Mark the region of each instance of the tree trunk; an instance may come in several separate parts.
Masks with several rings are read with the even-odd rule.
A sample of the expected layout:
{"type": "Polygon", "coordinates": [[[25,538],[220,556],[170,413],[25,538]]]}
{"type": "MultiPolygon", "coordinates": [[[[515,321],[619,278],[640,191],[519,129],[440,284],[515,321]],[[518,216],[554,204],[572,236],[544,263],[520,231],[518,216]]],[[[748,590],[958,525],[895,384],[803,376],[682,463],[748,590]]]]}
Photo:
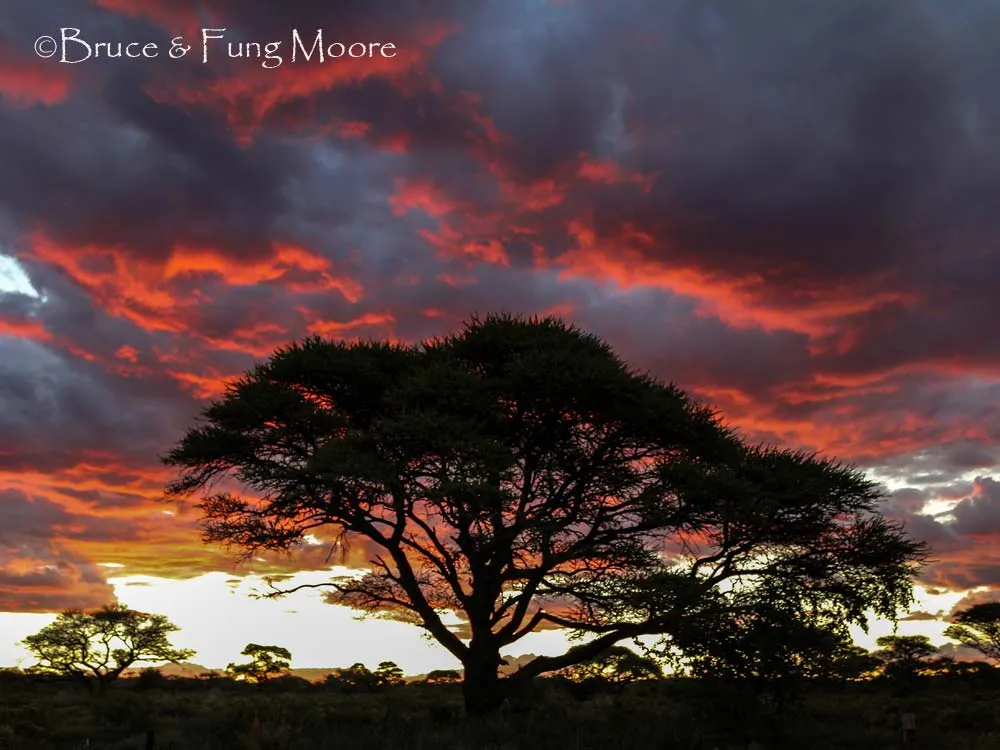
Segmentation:
{"type": "Polygon", "coordinates": [[[500,663],[499,653],[491,650],[473,650],[464,666],[464,674],[462,687],[466,714],[470,716],[481,716],[494,713],[501,707],[506,697],[505,685],[498,675],[498,667],[500,663]]]}

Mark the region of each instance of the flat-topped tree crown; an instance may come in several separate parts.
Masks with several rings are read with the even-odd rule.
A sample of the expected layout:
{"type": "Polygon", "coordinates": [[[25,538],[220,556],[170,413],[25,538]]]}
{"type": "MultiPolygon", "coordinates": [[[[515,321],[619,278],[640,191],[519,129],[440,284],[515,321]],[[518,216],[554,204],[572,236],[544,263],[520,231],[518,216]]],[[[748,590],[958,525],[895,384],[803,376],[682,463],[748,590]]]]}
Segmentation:
{"type": "Polygon", "coordinates": [[[793,601],[820,600],[856,621],[868,607],[887,614],[907,599],[920,548],[877,514],[878,491],[855,471],[810,456],[746,446],[712,411],[677,388],[627,366],[606,343],[557,319],[496,315],[470,321],[456,334],[413,346],[309,339],[284,347],[232,385],[164,459],[181,471],[167,495],[182,496],[209,488],[218,478],[235,478],[254,499],[223,493],[204,495],[201,502],[206,540],[228,544],[250,555],[261,549],[293,549],[309,531],[322,527],[365,540],[374,551],[367,576],[330,581],[331,601],[417,623],[461,661],[468,709],[485,712],[497,706],[506,692],[532,677],[592,658],[623,639],[646,634],[667,634],[703,611],[749,602],[755,581],[780,580],[793,601]],[[565,627],[597,636],[560,657],[540,657],[503,681],[499,677],[500,651],[539,627],[565,627]],[[461,627],[446,625],[445,610],[461,615],[461,627]]]}
{"type": "Polygon", "coordinates": [[[25,638],[22,643],[38,661],[30,670],[37,673],[58,675],[78,680],[96,692],[102,692],[123,673],[137,663],[180,662],[190,658],[195,654],[194,650],[173,648],[169,637],[180,629],[163,615],[135,611],[120,603],[113,603],[91,611],[68,609],[60,613],[54,621],[36,633],[25,638]]]}

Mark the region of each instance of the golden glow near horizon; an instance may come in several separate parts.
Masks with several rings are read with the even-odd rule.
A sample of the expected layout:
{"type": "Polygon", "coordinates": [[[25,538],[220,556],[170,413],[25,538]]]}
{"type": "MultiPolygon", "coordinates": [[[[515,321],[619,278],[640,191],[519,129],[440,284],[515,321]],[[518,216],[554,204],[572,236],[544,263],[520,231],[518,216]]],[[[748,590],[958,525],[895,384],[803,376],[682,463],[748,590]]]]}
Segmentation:
{"type": "MultiPolygon", "coordinates": [[[[210,669],[222,669],[230,662],[241,660],[240,652],[248,642],[282,646],[292,651],[292,668],[319,668],[344,667],[359,661],[373,668],[382,660],[394,661],[408,674],[420,674],[435,669],[457,668],[460,664],[444,649],[424,636],[419,627],[370,617],[361,621],[352,609],[325,603],[321,589],[306,589],[278,599],[253,598],[254,593],[268,590],[262,577],[255,576],[236,577],[219,571],[183,580],[138,576],[110,578],[118,599],[133,609],[164,614],[181,629],[171,639],[176,646],[198,651],[192,662],[210,669]]],[[[54,614],[0,613],[0,666],[29,666],[32,658],[16,642],[56,619],[54,614]]],[[[925,619],[900,621],[896,627],[888,620],[873,620],[867,634],[855,627],[851,630],[858,645],[874,650],[877,637],[893,633],[928,635],[936,646],[950,643],[942,634],[947,622],[925,619]]],[[[504,652],[507,656],[560,654],[571,644],[562,631],[543,631],[529,635],[504,652]]],[[[966,593],[930,594],[918,585],[914,611],[944,617],[966,593]]],[[[347,569],[298,573],[282,585],[326,582],[331,574],[347,573],[347,569]]]]}
{"type": "MultiPolygon", "coordinates": [[[[345,667],[360,661],[373,669],[382,660],[395,661],[408,675],[461,666],[450,653],[424,636],[422,630],[413,625],[370,617],[360,621],[355,610],[325,603],[322,589],[307,589],[277,599],[255,598],[253,594],[268,591],[264,578],[256,576],[237,577],[219,571],[188,579],[178,580],[141,576],[109,578],[118,600],[133,609],[163,614],[181,629],[170,638],[173,645],[198,651],[190,661],[210,669],[221,669],[231,662],[244,660],[240,652],[248,642],[282,646],[291,650],[293,668],[345,667]]],[[[32,657],[17,642],[55,620],[56,614],[0,613],[0,666],[29,666],[32,657]]],[[[560,633],[550,631],[531,634],[515,645],[514,655],[530,653],[542,655],[557,654],[566,649],[567,639],[560,633]]],[[[348,573],[348,569],[336,568],[330,570],[297,573],[281,585],[288,586],[320,583],[329,580],[330,576],[348,573]]]]}

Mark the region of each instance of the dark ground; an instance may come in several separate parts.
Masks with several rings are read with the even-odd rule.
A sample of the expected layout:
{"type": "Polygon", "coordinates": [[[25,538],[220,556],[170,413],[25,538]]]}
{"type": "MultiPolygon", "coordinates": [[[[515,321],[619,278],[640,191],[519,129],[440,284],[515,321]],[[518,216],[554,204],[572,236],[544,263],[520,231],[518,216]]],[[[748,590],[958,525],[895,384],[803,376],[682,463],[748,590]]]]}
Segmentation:
{"type": "Polygon", "coordinates": [[[885,681],[808,686],[785,710],[777,710],[769,690],[753,685],[736,686],[678,679],[588,690],[548,680],[541,681],[528,697],[486,720],[463,719],[458,685],[410,685],[372,694],[341,694],[292,678],[281,684],[257,687],[216,680],[150,678],[121,680],[102,696],[92,696],[81,686],[6,674],[0,681],[0,750],[145,748],[150,730],[159,750],[279,750],[337,748],[356,750],[511,750],[523,748],[694,750],[763,748],[767,750],[888,749],[901,747],[900,712],[914,713],[917,725],[915,748],[942,750],[1000,749],[1000,682],[995,678],[925,678],[904,685],[885,681]]]}

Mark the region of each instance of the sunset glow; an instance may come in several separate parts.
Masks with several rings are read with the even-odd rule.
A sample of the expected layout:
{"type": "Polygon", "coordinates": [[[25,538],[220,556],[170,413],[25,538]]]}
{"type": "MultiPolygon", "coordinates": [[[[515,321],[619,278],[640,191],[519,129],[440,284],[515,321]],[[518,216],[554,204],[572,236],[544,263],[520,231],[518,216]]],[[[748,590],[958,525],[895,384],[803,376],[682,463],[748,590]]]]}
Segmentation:
{"type": "MultiPolygon", "coordinates": [[[[207,669],[225,668],[249,641],[286,646],[297,669],[395,661],[410,675],[459,665],[415,626],[371,618],[326,602],[315,588],[280,599],[254,599],[269,574],[290,574],[286,584],[317,583],[367,565],[364,548],[334,548],[321,530],[292,556],[268,555],[238,565],[226,550],[202,543],[197,509],[161,498],[173,475],[160,458],[228,384],[280,346],[309,335],[413,343],[454,331],[470,315],[493,311],[557,315],[604,338],[629,362],[715,406],[748,440],[824,453],[859,466],[886,489],[882,510],[933,549],[910,614],[853,634],[863,647],[890,632],[926,634],[940,646],[949,615],[962,606],[1000,596],[1000,219],[990,206],[1000,170],[997,91],[964,33],[992,51],[995,9],[948,10],[943,3],[875,4],[870,24],[855,25],[837,3],[787,11],[798,42],[750,8],[729,12],[720,4],[581,1],[290,2],[158,0],[20,3],[0,43],[0,667],[30,663],[19,641],[68,609],[114,602],[165,615],[181,628],[174,641],[207,669]],[[69,24],[88,37],[153,42],[162,54],[150,59],[89,59],[71,66],[35,53],[32,42],[69,24]],[[334,41],[392,44],[394,54],[291,62],[293,28],[334,41]],[[206,24],[235,40],[283,40],[281,65],[229,56],[220,40],[203,63],[200,35],[206,24]],[[195,46],[183,59],[169,59],[170,40],[182,34],[195,46]]],[[[562,632],[544,631],[520,640],[510,655],[562,653],[569,642],[562,632]]]]}

